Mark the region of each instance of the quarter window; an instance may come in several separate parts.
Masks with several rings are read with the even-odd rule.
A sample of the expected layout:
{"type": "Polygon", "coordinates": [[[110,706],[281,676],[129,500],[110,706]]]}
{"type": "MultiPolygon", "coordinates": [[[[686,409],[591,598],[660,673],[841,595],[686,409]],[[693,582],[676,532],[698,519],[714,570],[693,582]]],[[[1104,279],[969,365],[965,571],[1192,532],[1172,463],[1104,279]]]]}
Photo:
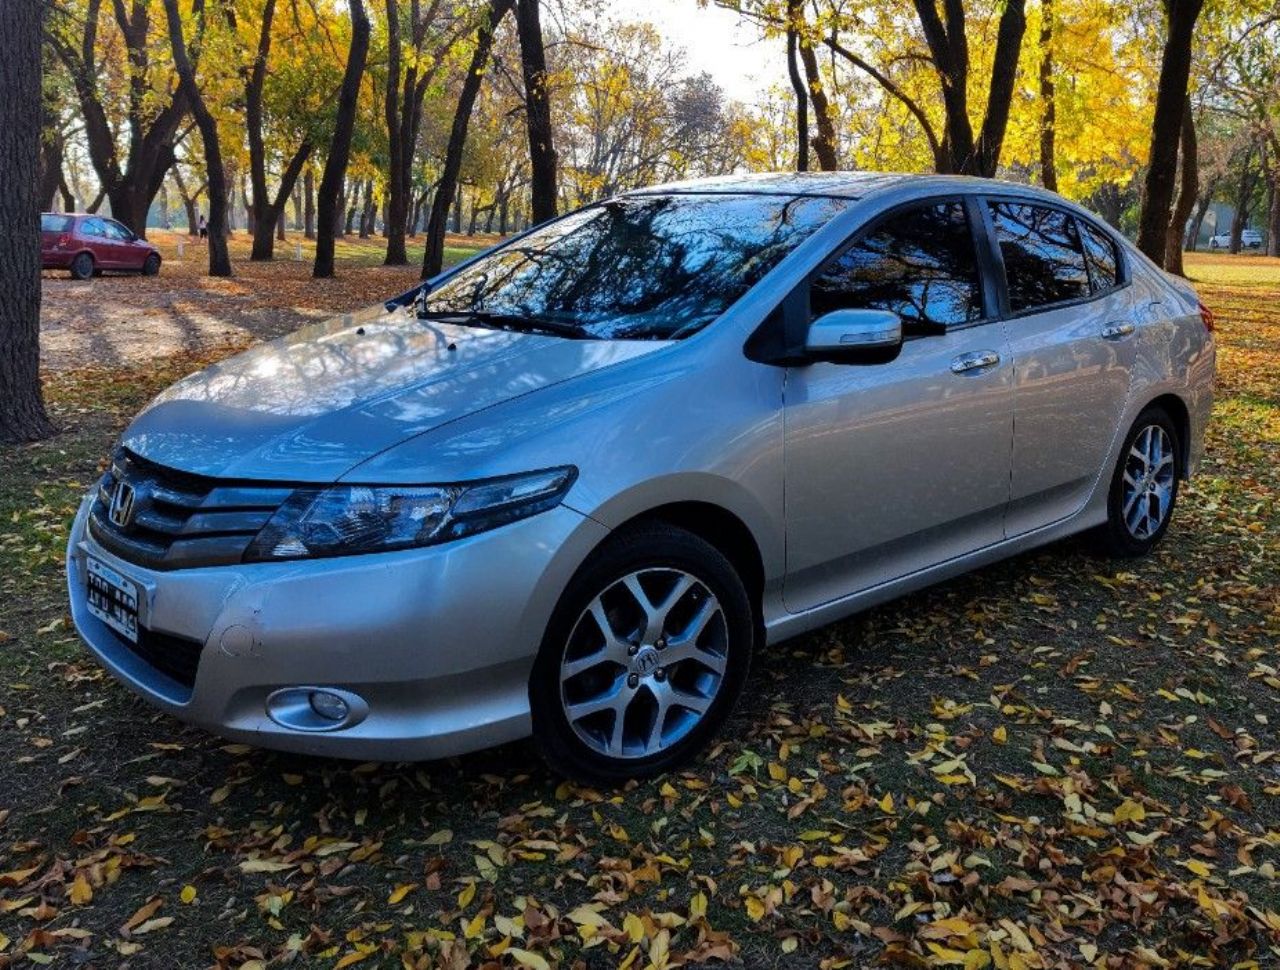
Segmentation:
{"type": "Polygon", "coordinates": [[[981,287],[972,236],[962,202],[947,202],[918,207],[891,216],[829,264],[813,282],[810,291],[811,312],[815,317],[837,309],[883,309],[899,314],[906,335],[929,333],[978,320],[983,314],[981,287]]]}
{"type": "Polygon", "coordinates": [[[1118,282],[1118,258],[1115,244],[1108,236],[1096,227],[1083,220],[1076,220],[1080,228],[1094,293],[1100,293],[1114,288],[1118,282]]]}
{"type": "Polygon", "coordinates": [[[997,202],[989,205],[1003,261],[1011,312],[1018,313],[1087,297],[1090,293],[1088,273],[1074,219],[1063,211],[1042,206],[1019,203],[997,202]]]}

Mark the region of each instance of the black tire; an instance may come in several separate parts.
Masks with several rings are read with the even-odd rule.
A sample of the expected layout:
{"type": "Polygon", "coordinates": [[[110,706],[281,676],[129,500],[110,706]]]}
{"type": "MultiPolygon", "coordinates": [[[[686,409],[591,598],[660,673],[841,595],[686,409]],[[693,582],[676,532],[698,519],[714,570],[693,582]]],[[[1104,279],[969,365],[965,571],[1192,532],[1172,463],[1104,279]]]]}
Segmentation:
{"type": "Polygon", "coordinates": [[[726,557],[711,544],[685,530],[657,522],[628,529],[611,537],[588,558],[565,589],[549,623],[529,682],[534,740],[547,764],[556,772],[579,781],[607,786],[668,771],[686,762],[709,743],[733,709],[746,681],[756,628],[751,601],[739,575],[726,557]],[[561,666],[580,617],[595,598],[633,572],[648,569],[674,569],[690,574],[718,599],[724,619],[724,672],[713,701],[685,735],[648,756],[616,757],[595,750],[576,733],[565,712],[561,692],[561,666]]]}
{"type": "MultiPolygon", "coordinates": [[[[1106,556],[1123,559],[1140,557],[1149,553],[1160,541],[1168,529],[1176,507],[1179,485],[1184,473],[1181,436],[1177,425],[1163,408],[1155,406],[1146,409],[1139,415],[1124,440],[1111,481],[1108,496],[1108,518],[1106,523],[1094,531],[1094,538],[1099,551],[1106,556]],[[1147,535],[1137,536],[1130,528],[1125,519],[1125,472],[1131,468],[1131,450],[1140,437],[1151,427],[1162,429],[1172,446],[1172,470],[1171,493],[1160,525],[1147,535]]],[[[1151,500],[1139,498],[1139,502],[1151,500]]]]}
{"type": "Polygon", "coordinates": [[[76,280],[87,280],[95,274],[95,264],[92,255],[87,252],[81,252],[74,257],[69,268],[70,276],[76,280]]]}
{"type": "Polygon", "coordinates": [[[159,273],[161,262],[160,257],[155,253],[151,253],[145,260],[141,270],[143,276],[154,276],[159,273]]]}

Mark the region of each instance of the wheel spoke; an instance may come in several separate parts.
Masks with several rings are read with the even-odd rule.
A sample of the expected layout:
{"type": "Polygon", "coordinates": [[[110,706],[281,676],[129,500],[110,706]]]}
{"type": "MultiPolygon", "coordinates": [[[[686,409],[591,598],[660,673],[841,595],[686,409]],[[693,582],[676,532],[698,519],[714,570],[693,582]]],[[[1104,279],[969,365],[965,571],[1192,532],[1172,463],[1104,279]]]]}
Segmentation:
{"type": "Polygon", "coordinates": [[[612,690],[580,702],[567,705],[565,711],[571,723],[575,722],[607,710],[612,710],[620,720],[634,693],[626,684],[625,678],[620,678],[612,690]]]}
{"type": "Polygon", "coordinates": [[[655,603],[644,590],[639,579],[640,574],[632,574],[622,582],[645,614],[645,628],[640,636],[643,643],[652,643],[663,635],[667,618],[672,609],[692,586],[695,580],[690,576],[681,572],[669,593],[659,602],[655,603]]]}

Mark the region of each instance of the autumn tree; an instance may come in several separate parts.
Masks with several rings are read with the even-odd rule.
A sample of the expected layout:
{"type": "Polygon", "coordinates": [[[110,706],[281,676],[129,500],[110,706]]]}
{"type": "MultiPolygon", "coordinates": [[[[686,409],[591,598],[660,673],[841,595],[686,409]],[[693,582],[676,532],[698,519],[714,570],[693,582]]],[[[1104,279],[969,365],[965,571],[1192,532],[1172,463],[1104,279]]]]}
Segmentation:
{"type": "Polygon", "coordinates": [[[80,106],[89,156],[115,218],[145,237],[147,213],[173,160],[175,139],[189,105],[178,87],[170,60],[155,62],[158,40],[168,46],[163,21],[158,29],[153,22],[152,0],[112,0],[110,18],[103,17],[101,0],[72,0],[58,5],[46,31],[50,44],[70,75],[80,106]]]}

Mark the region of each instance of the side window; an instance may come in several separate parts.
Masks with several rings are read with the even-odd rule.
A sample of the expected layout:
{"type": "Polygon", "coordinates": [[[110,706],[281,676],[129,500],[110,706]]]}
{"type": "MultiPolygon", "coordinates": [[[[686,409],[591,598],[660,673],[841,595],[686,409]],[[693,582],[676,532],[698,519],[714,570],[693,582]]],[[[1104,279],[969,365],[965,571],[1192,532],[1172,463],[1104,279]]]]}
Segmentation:
{"type": "Polygon", "coordinates": [[[891,216],[829,264],[813,282],[810,289],[810,306],[813,317],[838,309],[881,309],[895,312],[901,317],[905,334],[937,333],[940,329],[981,319],[983,308],[979,271],[965,208],[959,201],[925,205],[891,216]]]}
{"type": "Polygon", "coordinates": [[[82,231],[84,235],[97,238],[103,238],[107,236],[103,220],[95,218],[95,219],[86,220],[83,224],[82,231]]]}
{"type": "Polygon", "coordinates": [[[1085,260],[1073,218],[1060,210],[1024,203],[997,202],[989,204],[996,234],[1003,259],[1011,312],[1017,313],[1086,297],[1090,292],[1085,260]]]}
{"type": "Polygon", "coordinates": [[[107,237],[119,241],[129,241],[131,237],[131,233],[122,225],[113,221],[104,221],[107,237]]]}
{"type": "Polygon", "coordinates": [[[1117,285],[1119,279],[1117,250],[1114,242],[1098,228],[1081,219],[1077,219],[1077,224],[1080,228],[1094,293],[1100,293],[1109,290],[1117,285]]]}

